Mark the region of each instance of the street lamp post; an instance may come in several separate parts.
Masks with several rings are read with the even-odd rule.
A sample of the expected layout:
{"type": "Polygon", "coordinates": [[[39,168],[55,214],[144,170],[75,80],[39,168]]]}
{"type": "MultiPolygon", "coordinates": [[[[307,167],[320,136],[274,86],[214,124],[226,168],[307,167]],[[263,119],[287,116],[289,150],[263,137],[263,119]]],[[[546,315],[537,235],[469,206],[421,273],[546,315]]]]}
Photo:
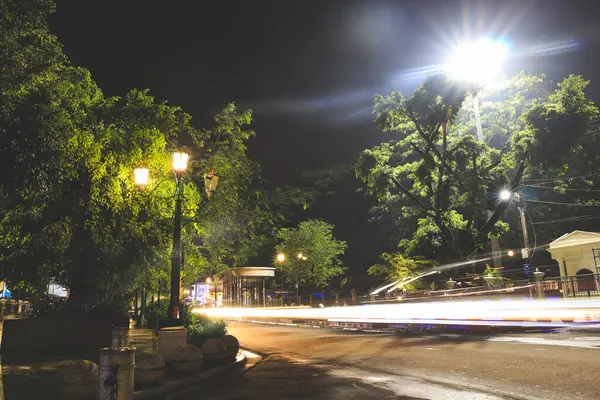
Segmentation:
{"type": "MultiPolygon", "coordinates": [[[[296,281],[296,286],[295,284],[296,290],[296,303],[299,307],[300,306],[299,291],[299,285],[296,281]]],[[[307,256],[306,256],[302,253],[298,253],[297,256],[298,259],[304,261],[308,260],[307,259],[307,256]]]]}
{"type": "MultiPolygon", "coordinates": [[[[175,325],[179,324],[180,287],[182,258],[181,243],[182,215],[182,205],[184,198],[184,173],[187,168],[187,164],[189,159],[189,154],[182,152],[174,152],[173,157],[172,165],[175,175],[175,201],[173,233],[173,241],[171,259],[171,273],[170,294],[169,313],[168,317],[170,325],[175,325]]],[[[218,176],[211,170],[205,177],[205,189],[208,197],[210,198],[216,189],[218,182],[218,176]]],[[[144,187],[148,184],[149,172],[147,168],[136,168],[134,171],[134,183],[140,187],[144,187]]]]}
{"type": "Polygon", "coordinates": [[[173,322],[179,320],[180,286],[182,253],[181,255],[181,236],[182,214],[183,190],[184,192],[183,178],[183,174],[186,168],[189,157],[188,153],[179,152],[173,153],[173,168],[175,172],[175,180],[176,184],[175,199],[174,224],[173,235],[173,243],[171,259],[171,281],[170,292],[169,319],[173,322]]]}
{"type": "MultiPolygon", "coordinates": [[[[277,263],[282,264],[286,261],[286,256],[285,254],[280,252],[276,255],[275,259],[277,263]]],[[[296,295],[296,303],[299,307],[300,303],[299,290],[299,286],[298,282],[295,283],[296,295]]],[[[305,261],[309,258],[307,256],[300,252],[298,253],[297,254],[297,259],[301,261],[305,261]]]]}
{"type": "MultiPolygon", "coordinates": [[[[504,189],[500,192],[499,197],[501,201],[508,201],[514,198],[517,203],[517,207],[519,212],[523,238],[523,242],[524,246],[521,252],[525,270],[527,265],[531,266],[531,259],[529,237],[527,227],[525,204],[520,201],[520,195],[518,192],[514,192],[514,193],[507,189],[504,189]]],[[[513,256],[514,253],[511,249],[509,252],[509,256],[513,256]]]]}
{"type": "MultiPolygon", "coordinates": [[[[504,42],[485,38],[482,38],[474,42],[463,44],[455,48],[450,57],[446,62],[444,67],[445,73],[448,77],[456,81],[472,83],[483,86],[490,85],[493,81],[497,79],[508,56],[509,50],[504,42]]],[[[475,119],[477,141],[484,142],[479,104],[480,101],[478,93],[473,96],[473,108],[475,119]]],[[[491,238],[491,242],[493,261],[494,267],[498,268],[501,264],[500,246],[498,238],[491,238]]],[[[487,210],[488,219],[493,214],[493,210],[487,210]]]]}

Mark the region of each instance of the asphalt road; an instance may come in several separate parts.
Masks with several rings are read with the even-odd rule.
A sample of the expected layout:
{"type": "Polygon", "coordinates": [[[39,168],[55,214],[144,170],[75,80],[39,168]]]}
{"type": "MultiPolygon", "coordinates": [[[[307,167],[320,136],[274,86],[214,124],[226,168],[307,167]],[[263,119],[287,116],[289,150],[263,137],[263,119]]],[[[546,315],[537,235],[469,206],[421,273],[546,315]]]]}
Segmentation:
{"type": "Polygon", "coordinates": [[[509,399],[600,399],[600,334],[590,332],[568,333],[531,333],[488,335],[409,335],[379,334],[232,322],[228,330],[239,339],[243,347],[266,355],[265,359],[248,372],[215,389],[209,389],[201,394],[203,399],[263,399],[267,398],[326,399],[509,399]]]}

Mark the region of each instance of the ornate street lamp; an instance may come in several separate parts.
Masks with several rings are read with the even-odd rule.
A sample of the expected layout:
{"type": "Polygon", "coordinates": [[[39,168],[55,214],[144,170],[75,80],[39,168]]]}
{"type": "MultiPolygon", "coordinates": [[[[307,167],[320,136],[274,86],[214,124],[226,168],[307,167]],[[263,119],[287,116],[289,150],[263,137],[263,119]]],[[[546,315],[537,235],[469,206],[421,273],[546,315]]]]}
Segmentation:
{"type": "MultiPolygon", "coordinates": [[[[181,268],[182,261],[181,242],[182,208],[184,185],[184,173],[187,169],[189,158],[189,154],[182,152],[174,152],[172,159],[172,166],[175,173],[175,207],[174,216],[173,245],[171,259],[171,279],[169,313],[169,325],[176,325],[180,323],[179,318],[180,290],[181,268]]],[[[205,177],[206,193],[209,198],[214,194],[218,182],[218,178],[214,171],[210,171],[205,177]]],[[[137,186],[144,187],[148,184],[149,176],[149,172],[147,168],[136,168],[134,171],[134,181],[137,186]]]]}

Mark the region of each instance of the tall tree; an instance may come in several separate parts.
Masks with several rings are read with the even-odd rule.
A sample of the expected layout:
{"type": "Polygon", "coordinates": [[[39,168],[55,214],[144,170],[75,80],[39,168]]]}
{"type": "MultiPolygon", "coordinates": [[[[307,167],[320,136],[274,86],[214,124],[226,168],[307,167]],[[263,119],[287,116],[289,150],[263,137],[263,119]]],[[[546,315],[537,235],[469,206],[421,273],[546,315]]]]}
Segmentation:
{"type": "Polygon", "coordinates": [[[337,240],[333,236],[333,226],[323,221],[317,220],[309,220],[299,223],[297,228],[285,228],[280,230],[278,237],[282,242],[276,246],[276,251],[285,255],[284,261],[276,264],[283,275],[286,282],[306,287],[311,290],[322,288],[326,286],[331,278],[342,274],[344,269],[339,258],[344,252],[346,248],[346,242],[337,240]]]}
{"type": "MultiPolygon", "coordinates": [[[[482,109],[482,120],[487,131],[487,141],[497,148],[475,141],[475,129],[468,114],[471,97],[464,95],[466,109],[459,111],[455,120],[449,119],[447,137],[444,142],[442,123],[420,126],[429,118],[441,115],[439,102],[444,102],[444,91],[428,93],[435,85],[428,81],[408,100],[398,94],[376,98],[375,111],[377,125],[395,135],[390,141],[362,153],[357,166],[357,174],[378,197],[381,205],[391,211],[398,224],[398,240],[405,256],[423,256],[439,261],[464,257],[484,247],[487,236],[500,234],[509,228],[505,221],[513,220],[513,232],[519,223],[513,215],[505,216],[505,208],[513,208],[514,202],[499,202],[497,195],[501,189],[520,190],[522,177],[525,173],[526,182],[554,182],[566,192],[565,182],[569,181],[569,175],[591,177],[597,174],[594,150],[587,152],[582,148],[594,135],[590,130],[598,109],[584,94],[587,83],[581,77],[571,76],[560,83],[554,92],[550,92],[542,76],[536,77],[521,73],[515,77],[500,96],[482,109]],[[414,117],[419,104],[424,104],[425,118],[414,117]],[[494,210],[489,219],[486,210],[494,210]]],[[[540,202],[532,208],[533,214],[549,205],[526,195],[532,190],[524,186],[522,200],[540,202]]],[[[575,177],[580,185],[591,185],[593,181],[575,177]]]]}
{"type": "Polygon", "coordinates": [[[440,261],[466,256],[482,246],[488,234],[497,234],[507,228],[501,222],[486,226],[487,216],[484,210],[496,208],[494,193],[508,183],[508,161],[501,157],[500,152],[476,141],[471,135],[450,135],[456,116],[467,95],[476,89],[451,82],[442,77],[428,79],[409,100],[399,93],[393,93],[387,97],[379,96],[375,98],[375,123],[383,130],[391,133],[391,139],[372,149],[365,150],[360,156],[356,168],[357,174],[385,207],[393,211],[398,227],[398,242],[408,256],[420,255],[440,261]]]}
{"type": "Polygon", "coordinates": [[[173,174],[169,152],[187,143],[193,161],[186,176],[190,178],[184,186],[184,229],[185,279],[196,279],[215,265],[240,263],[254,254],[264,237],[273,234],[273,227],[283,218],[273,206],[287,197],[277,198],[263,195],[255,173],[259,167],[246,157],[247,142],[255,134],[247,128],[252,119],[250,111],[238,112],[232,103],[215,117],[215,127],[201,132],[191,126],[191,117],[179,108],[157,101],[145,91],[133,90],[122,98],[106,98],[85,69],[71,65],[54,36],[48,33],[47,19],[54,9],[52,0],[1,0],[0,5],[0,71],[0,134],[0,261],[4,277],[12,283],[29,282],[41,292],[48,279],[53,278],[70,289],[72,303],[93,305],[102,302],[122,302],[137,287],[156,289],[165,282],[171,244],[173,208],[173,186],[167,183],[173,174]],[[209,202],[204,194],[203,177],[212,168],[223,178],[218,194],[209,202]],[[132,171],[141,165],[151,170],[151,180],[145,191],[133,186],[132,171]]]}

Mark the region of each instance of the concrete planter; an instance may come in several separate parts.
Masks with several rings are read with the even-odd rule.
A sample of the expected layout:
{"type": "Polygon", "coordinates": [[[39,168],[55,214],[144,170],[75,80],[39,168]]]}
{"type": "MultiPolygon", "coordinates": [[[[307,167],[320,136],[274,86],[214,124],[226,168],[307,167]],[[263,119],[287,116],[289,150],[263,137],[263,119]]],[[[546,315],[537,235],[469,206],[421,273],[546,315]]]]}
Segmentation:
{"type": "Polygon", "coordinates": [[[234,336],[230,335],[226,335],[220,340],[222,340],[226,347],[226,353],[229,359],[230,360],[235,359],[239,351],[240,345],[239,346],[239,341],[234,336]]]}
{"type": "Polygon", "coordinates": [[[96,364],[87,360],[74,360],[61,369],[57,374],[58,388],[61,398],[70,399],[93,399],[97,391],[99,376],[99,370],[96,364]]]}
{"type": "Polygon", "coordinates": [[[171,365],[175,371],[185,374],[191,374],[200,372],[203,366],[203,355],[200,349],[195,344],[185,344],[177,349],[174,354],[171,365]]]}
{"type": "Polygon", "coordinates": [[[80,383],[71,385],[67,385],[59,384],[58,389],[58,393],[60,394],[60,398],[65,399],[73,399],[90,400],[95,399],[97,392],[98,384],[98,380],[86,383],[80,383]]]}
{"type": "Polygon", "coordinates": [[[201,350],[204,357],[204,362],[206,367],[210,368],[218,366],[223,365],[230,361],[229,356],[227,352],[227,348],[222,339],[207,339],[203,344],[201,350]]]}
{"type": "Polygon", "coordinates": [[[149,351],[136,354],[135,370],[134,379],[135,388],[147,388],[156,385],[162,381],[166,372],[164,358],[156,352],[147,352],[149,351]]]}

